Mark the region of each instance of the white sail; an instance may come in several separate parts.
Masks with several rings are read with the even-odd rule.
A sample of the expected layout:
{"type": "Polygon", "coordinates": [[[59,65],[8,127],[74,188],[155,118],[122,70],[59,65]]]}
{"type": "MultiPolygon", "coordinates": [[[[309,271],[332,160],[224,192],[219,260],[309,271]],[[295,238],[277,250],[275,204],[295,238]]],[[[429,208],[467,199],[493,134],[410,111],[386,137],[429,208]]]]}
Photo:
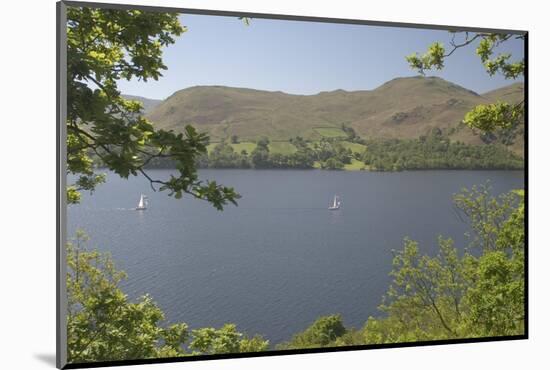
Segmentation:
{"type": "Polygon", "coordinates": [[[337,210],[339,209],[341,205],[341,201],[340,201],[338,196],[336,194],[333,199],[332,204],[329,203],[329,205],[328,209],[331,210],[337,210]]]}
{"type": "Polygon", "coordinates": [[[146,197],[142,194],[141,193],[140,199],[138,205],[136,209],[138,210],[142,210],[146,209],[147,203],[146,197]]]}

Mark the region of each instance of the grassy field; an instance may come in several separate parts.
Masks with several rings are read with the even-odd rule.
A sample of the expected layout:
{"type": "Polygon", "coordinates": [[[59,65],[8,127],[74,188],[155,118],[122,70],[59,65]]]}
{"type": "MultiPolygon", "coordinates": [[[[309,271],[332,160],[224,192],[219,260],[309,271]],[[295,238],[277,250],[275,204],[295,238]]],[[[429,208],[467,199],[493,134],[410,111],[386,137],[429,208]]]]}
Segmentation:
{"type": "MultiPolygon", "coordinates": [[[[364,170],[366,169],[366,165],[362,162],[352,158],[352,162],[349,164],[344,165],[344,166],[343,170],[350,171],[355,171],[364,170]]],[[[319,169],[321,168],[320,162],[316,161],[313,166],[314,168],[319,169]]]]}
{"type": "Polygon", "coordinates": [[[256,143],[250,142],[239,142],[241,143],[231,144],[231,145],[233,148],[237,153],[241,153],[242,150],[246,150],[249,155],[255,148],[256,147],[256,143]]]}
{"type": "MultiPolygon", "coordinates": [[[[270,142],[269,149],[271,153],[277,153],[281,154],[288,155],[295,153],[297,149],[294,145],[287,141],[278,141],[276,142],[270,142]]],[[[243,150],[246,150],[249,155],[256,147],[256,143],[252,142],[241,142],[239,143],[231,144],[235,152],[239,153],[243,150]]],[[[216,142],[208,145],[208,152],[211,152],[215,146],[220,143],[216,142]]]]}
{"type": "Polygon", "coordinates": [[[341,144],[346,148],[350,148],[353,152],[362,154],[365,150],[367,148],[366,146],[361,144],[342,141],[341,144]]]}
{"type": "Polygon", "coordinates": [[[350,164],[346,164],[344,167],[345,170],[354,171],[361,170],[365,169],[365,163],[362,162],[355,159],[352,159],[352,161],[350,164]]]}
{"type": "Polygon", "coordinates": [[[276,141],[278,142],[270,142],[269,147],[270,154],[271,153],[277,153],[281,154],[288,155],[295,153],[297,149],[294,145],[287,141],[280,141],[282,142],[276,141]]]}
{"type": "Polygon", "coordinates": [[[341,137],[345,137],[346,135],[344,131],[339,128],[333,127],[317,127],[312,129],[317,132],[317,133],[324,137],[330,138],[341,137]]]}
{"type": "MultiPolygon", "coordinates": [[[[243,150],[246,150],[249,154],[253,151],[256,146],[256,143],[250,142],[239,142],[241,143],[231,144],[231,145],[236,152],[239,153],[243,150]]],[[[212,153],[211,152],[215,146],[219,144],[219,142],[211,142],[207,147],[208,153],[212,153]]]]}
{"type": "Polygon", "coordinates": [[[210,143],[207,147],[207,149],[208,153],[211,153],[213,149],[218,143],[210,143]]]}

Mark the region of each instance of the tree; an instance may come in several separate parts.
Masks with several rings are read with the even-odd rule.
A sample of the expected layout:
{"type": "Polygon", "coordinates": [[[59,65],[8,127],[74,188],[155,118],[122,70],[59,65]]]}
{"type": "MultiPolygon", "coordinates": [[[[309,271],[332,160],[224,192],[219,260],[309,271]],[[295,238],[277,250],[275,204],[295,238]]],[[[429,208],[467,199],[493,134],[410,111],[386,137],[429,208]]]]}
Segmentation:
{"type": "Polygon", "coordinates": [[[270,166],[269,157],[269,140],[265,137],[258,140],[257,145],[251,153],[251,161],[255,168],[266,168],[270,166]]]}
{"type": "Polygon", "coordinates": [[[224,141],[222,141],[214,147],[208,157],[208,166],[215,168],[246,168],[250,167],[250,165],[246,154],[240,153],[235,152],[232,146],[224,141]]]}
{"type": "Polygon", "coordinates": [[[298,150],[303,149],[309,149],[306,141],[300,136],[295,136],[297,137],[292,138],[289,140],[298,150]]]}
{"type": "MultiPolygon", "coordinates": [[[[497,197],[490,196],[491,188],[488,183],[478,186],[474,186],[470,189],[463,188],[454,198],[455,207],[458,211],[457,214],[459,218],[468,224],[472,231],[469,235],[471,242],[468,247],[477,251],[492,251],[500,249],[498,242],[502,239],[501,235],[502,229],[514,208],[517,207],[518,199],[518,194],[516,191],[502,194],[497,197]]],[[[523,248],[517,244],[515,248],[523,248]]]]}
{"type": "Polygon", "coordinates": [[[186,323],[178,323],[168,326],[162,325],[165,315],[152,298],[146,295],[131,303],[118,285],[127,276],[124,272],[117,270],[110,256],[94,250],[87,250],[85,246],[88,237],[80,230],[74,241],[67,244],[67,287],[68,307],[67,338],[68,362],[75,363],[182,356],[191,354],[206,353],[254,352],[267,350],[270,343],[259,336],[248,337],[237,331],[235,324],[227,324],[218,330],[211,328],[194,329],[190,334],[186,323]],[[187,351],[188,346],[194,353],[187,351]]]}
{"type": "Polygon", "coordinates": [[[164,328],[158,325],[164,318],[163,313],[149,296],[143,296],[134,303],[129,302],[126,295],[118,288],[119,283],[126,277],[125,272],[117,271],[111,258],[96,251],[88,251],[82,246],[88,239],[83,233],[79,231],[75,243],[67,243],[67,285],[68,307],[67,339],[68,359],[69,363],[77,363],[95,361],[123,360],[158,357],[162,355],[175,356],[183,353],[181,346],[188,338],[187,327],[184,323],[164,328]],[[163,340],[165,345],[158,345],[163,340]]]}
{"type": "Polygon", "coordinates": [[[363,330],[364,343],[391,343],[426,340],[514,335],[524,334],[524,218],[524,200],[522,191],[513,191],[499,198],[490,197],[488,188],[465,190],[455,197],[456,204],[469,220],[477,234],[472,240],[481,248],[476,254],[459,253],[452,240],[439,237],[439,253],[434,257],[420,255],[418,243],[406,238],[403,250],[395,253],[391,275],[393,279],[380,308],[387,316],[382,318],[369,318],[363,330]],[[496,223],[501,225],[496,229],[491,227],[496,223]],[[490,231],[479,233],[485,227],[490,231]]]}
{"type": "Polygon", "coordinates": [[[215,183],[199,181],[196,168],[196,160],[207,151],[208,136],[198,132],[191,126],[186,126],[183,133],[177,134],[172,131],[156,130],[150,122],[142,116],[142,107],[140,102],[123,99],[117,86],[119,79],[157,80],[166,68],[162,60],[162,49],[175,42],[174,38],[187,30],[179,22],[176,13],[148,12],[137,10],[119,10],[82,7],[67,7],[67,172],[78,176],[76,181],[67,188],[68,203],[78,203],[81,190],[92,191],[105,180],[105,176],[96,173],[95,168],[100,164],[124,178],[140,174],[146,177],[154,190],[165,190],[176,198],[181,198],[184,193],[206,200],[219,210],[228,203],[236,204],[239,195],[231,188],[215,183]],[[157,158],[171,158],[174,162],[178,173],[167,180],[154,179],[146,171],[147,164],[157,158]]]}
{"type": "Polygon", "coordinates": [[[525,220],[524,190],[516,190],[500,197],[496,208],[494,198],[484,202],[487,191],[476,190],[469,193],[472,200],[464,208],[471,218],[478,220],[479,227],[474,228],[478,234],[479,244],[482,248],[483,253],[477,262],[470,277],[472,284],[465,297],[466,304],[470,307],[470,314],[467,319],[468,326],[475,334],[488,336],[507,335],[515,335],[524,331],[525,305],[525,220]],[[501,210],[505,210],[506,216],[502,214],[501,210]]]}
{"type": "Polygon", "coordinates": [[[361,144],[364,144],[365,141],[358,135],[357,134],[353,128],[354,127],[352,127],[348,125],[350,124],[345,122],[341,124],[341,128],[345,133],[347,137],[347,141],[353,142],[361,144]]]}
{"type": "Polygon", "coordinates": [[[256,336],[249,338],[238,332],[234,324],[225,324],[220,329],[210,328],[205,328],[197,329],[192,331],[193,339],[189,346],[194,351],[193,354],[205,354],[228,353],[251,352],[266,351],[269,347],[269,341],[265,340],[260,336],[256,336]]]}
{"type": "Polygon", "coordinates": [[[339,159],[335,157],[330,157],[332,158],[329,158],[325,161],[321,162],[321,167],[322,169],[335,170],[340,170],[344,168],[344,163],[339,159]]]}
{"type": "MultiPolygon", "coordinates": [[[[476,52],[489,75],[492,76],[498,73],[502,75],[507,79],[516,79],[524,74],[525,63],[524,59],[512,61],[511,53],[496,53],[497,48],[512,39],[525,39],[525,35],[519,34],[455,32],[451,32],[452,36],[450,43],[452,48],[447,52],[441,42],[436,42],[429,46],[427,51],[422,56],[415,52],[405,58],[412,68],[423,74],[428,70],[444,68],[445,59],[461,48],[477,42],[476,52]],[[462,41],[456,41],[458,36],[462,41]]],[[[463,122],[469,127],[478,129],[484,132],[498,132],[502,131],[506,134],[516,129],[524,121],[524,100],[516,104],[501,102],[479,105],[466,114],[463,122]]]]}
{"type": "Polygon", "coordinates": [[[331,345],[337,339],[343,336],[347,331],[343,324],[341,315],[330,315],[328,316],[321,316],[312,324],[302,332],[295,334],[291,340],[278,346],[279,349],[292,349],[325,347],[331,345]]]}
{"type": "Polygon", "coordinates": [[[330,140],[326,138],[322,138],[320,141],[315,143],[314,146],[314,150],[316,155],[316,159],[321,162],[326,161],[330,158],[335,157],[336,155],[336,151],[330,140]]]}
{"type": "Polygon", "coordinates": [[[385,171],[427,169],[521,169],[525,166],[522,158],[514,154],[501,144],[487,145],[468,145],[458,142],[451,142],[446,135],[434,131],[417,139],[379,139],[367,141],[368,149],[360,157],[366,164],[370,165],[372,170],[385,171]]]}
{"type": "MultiPolygon", "coordinates": [[[[406,315],[407,320],[403,320],[403,332],[414,332],[417,339],[454,338],[458,336],[457,325],[463,314],[463,308],[460,303],[464,292],[464,279],[462,267],[462,261],[459,257],[452,241],[439,238],[440,253],[435,257],[423,256],[419,253],[418,243],[405,238],[404,249],[394,255],[392,275],[394,279],[385,297],[385,303],[380,306],[381,310],[395,316],[406,315]]],[[[467,254],[464,259],[470,258],[467,254]]]]}
{"type": "Polygon", "coordinates": [[[224,141],[223,141],[218,144],[214,146],[214,147],[209,154],[208,159],[208,165],[213,167],[217,167],[224,168],[231,167],[233,157],[235,153],[233,147],[224,141]]]}
{"type": "Polygon", "coordinates": [[[258,140],[256,148],[260,148],[258,149],[269,151],[269,144],[270,142],[268,138],[266,137],[262,137],[262,138],[258,140]]]}

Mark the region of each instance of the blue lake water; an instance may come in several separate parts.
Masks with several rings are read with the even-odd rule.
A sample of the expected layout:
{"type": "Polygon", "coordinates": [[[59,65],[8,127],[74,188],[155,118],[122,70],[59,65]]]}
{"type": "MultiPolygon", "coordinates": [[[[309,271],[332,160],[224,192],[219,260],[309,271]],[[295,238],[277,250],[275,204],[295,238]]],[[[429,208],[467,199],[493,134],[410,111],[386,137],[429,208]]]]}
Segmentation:
{"type": "MultiPolygon", "coordinates": [[[[466,227],[453,210],[452,195],[462,188],[490,181],[495,194],[523,186],[523,173],[519,171],[427,171],[388,173],[305,170],[201,170],[200,176],[235,188],[242,196],[237,207],[230,205],[221,213],[207,203],[187,196],[180,200],[169,197],[163,192],[153,192],[143,176],[125,180],[108,173],[106,184],[100,185],[93,195],[84,195],[81,204],[68,207],[68,232],[71,237],[79,227],[91,236],[90,247],[110,252],[118,267],[126,271],[129,277],[121,286],[132,299],[148,292],[164,311],[168,322],[185,322],[192,328],[208,326],[218,327],[227,322],[236,323],[239,330],[251,334],[262,334],[274,344],[290,338],[292,334],[305,328],[320,315],[341,313],[347,326],[361,327],[369,316],[379,314],[377,309],[390,281],[392,249],[401,249],[404,236],[419,241],[422,252],[434,254],[438,235],[452,237],[458,246],[466,245],[466,227]],[[141,192],[149,196],[150,206],[146,211],[134,211],[141,192]],[[341,195],[344,205],[337,212],[326,209],[335,194],[341,195]]],[[[152,177],[167,178],[169,170],[151,170],[152,177]]]]}

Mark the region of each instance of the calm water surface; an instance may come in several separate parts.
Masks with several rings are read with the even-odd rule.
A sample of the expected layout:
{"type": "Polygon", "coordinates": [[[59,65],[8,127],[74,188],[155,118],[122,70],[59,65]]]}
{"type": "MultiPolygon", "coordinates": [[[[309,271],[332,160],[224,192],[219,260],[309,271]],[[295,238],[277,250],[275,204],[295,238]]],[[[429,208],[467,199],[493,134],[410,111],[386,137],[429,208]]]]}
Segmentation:
{"type": "MultiPolygon", "coordinates": [[[[111,174],[92,196],[85,195],[80,205],[70,206],[68,212],[69,236],[81,227],[91,236],[90,246],[110,252],[119,267],[127,272],[129,277],[122,286],[132,299],[148,292],[164,311],[169,322],[187,322],[191,328],[222,325],[227,322],[235,322],[240,330],[250,334],[262,334],[274,344],[290,338],[292,334],[303,329],[320,315],[341,313],[347,326],[361,327],[370,315],[378,315],[377,308],[390,282],[391,250],[401,248],[405,236],[418,240],[423,253],[435,253],[437,235],[455,238],[458,246],[465,243],[466,226],[454,213],[451,197],[462,188],[490,181],[496,194],[523,186],[523,173],[512,171],[428,171],[389,173],[277,170],[202,170],[200,176],[234,187],[242,196],[238,207],[230,206],[221,213],[205,202],[185,197],[178,201],[161,192],[153,193],[144,177],[123,180],[111,174]],[[334,194],[343,196],[343,208],[338,211],[328,211],[327,207],[334,194]],[[134,211],[141,192],[148,195],[151,207],[145,211],[134,211]]],[[[157,178],[167,178],[169,170],[155,170],[150,173],[157,178]]]]}

